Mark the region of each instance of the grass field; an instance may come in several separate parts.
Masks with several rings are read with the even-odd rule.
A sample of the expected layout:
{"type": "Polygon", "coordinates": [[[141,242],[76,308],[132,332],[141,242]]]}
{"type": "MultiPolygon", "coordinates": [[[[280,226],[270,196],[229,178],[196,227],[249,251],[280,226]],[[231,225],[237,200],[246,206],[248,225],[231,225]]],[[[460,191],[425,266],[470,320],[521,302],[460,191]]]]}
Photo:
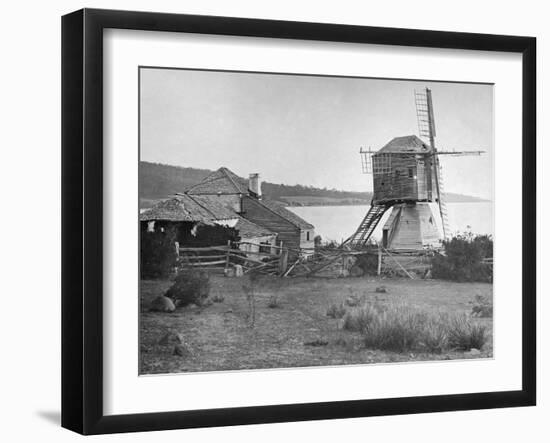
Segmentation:
{"type": "Polygon", "coordinates": [[[479,358],[492,358],[492,318],[475,318],[471,321],[488,326],[489,337],[479,356],[457,351],[445,353],[401,353],[368,349],[364,346],[361,334],[342,329],[342,320],[326,317],[327,308],[332,304],[342,302],[352,294],[367,303],[390,304],[398,303],[435,313],[441,312],[453,314],[470,313],[472,309],[471,301],[477,294],[492,299],[492,285],[483,283],[457,283],[432,280],[370,279],[326,279],[302,278],[265,280],[255,295],[255,322],[251,326],[250,309],[243,287],[246,279],[212,276],[211,296],[223,296],[224,300],[206,307],[191,306],[177,309],[172,313],[148,312],[151,300],[165,292],[171,285],[170,281],[141,281],[140,348],[140,374],[310,366],[479,358]],[[189,357],[173,356],[174,344],[159,345],[160,339],[168,332],[180,333],[193,352],[189,357]],[[388,293],[376,293],[375,288],[384,284],[388,293]],[[277,298],[277,307],[269,307],[274,298],[277,298]]]}

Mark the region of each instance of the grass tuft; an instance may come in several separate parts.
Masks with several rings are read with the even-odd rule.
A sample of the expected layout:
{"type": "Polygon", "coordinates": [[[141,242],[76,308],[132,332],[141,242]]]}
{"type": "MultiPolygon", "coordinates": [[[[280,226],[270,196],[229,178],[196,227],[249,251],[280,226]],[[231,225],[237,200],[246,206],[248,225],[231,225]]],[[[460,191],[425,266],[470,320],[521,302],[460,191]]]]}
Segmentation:
{"type": "Polygon", "coordinates": [[[454,317],[451,321],[449,328],[449,347],[456,350],[469,350],[473,348],[480,350],[487,340],[487,330],[486,326],[475,324],[470,321],[466,315],[454,317]]]}
{"type": "Polygon", "coordinates": [[[472,323],[466,315],[455,316],[451,317],[447,315],[433,314],[401,305],[391,305],[383,309],[378,306],[370,304],[353,310],[347,313],[344,318],[343,329],[362,333],[365,346],[369,348],[398,352],[419,351],[423,352],[438,353],[451,349],[460,350],[481,349],[487,340],[487,334],[486,327],[472,323]]]}
{"type": "Polygon", "coordinates": [[[342,318],[346,314],[347,310],[343,303],[338,303],[340,304],[332,303],[328,308],[325,315],[331,318],[338,319],[342,318]]]}

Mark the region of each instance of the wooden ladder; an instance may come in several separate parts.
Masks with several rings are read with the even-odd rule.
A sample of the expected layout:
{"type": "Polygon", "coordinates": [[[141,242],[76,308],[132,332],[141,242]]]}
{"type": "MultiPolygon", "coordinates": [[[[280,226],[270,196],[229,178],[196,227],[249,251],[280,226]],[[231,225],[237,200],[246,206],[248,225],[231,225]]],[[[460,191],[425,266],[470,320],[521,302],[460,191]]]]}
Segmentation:
{"type": "Polygon", "coordinates": [[[354,234],[344,241],[343,245],[357,246],[366,244],[384,214],[389,208],[389,206],[383,205],[376,205],[372,204],[369,210],[354,234]]]}

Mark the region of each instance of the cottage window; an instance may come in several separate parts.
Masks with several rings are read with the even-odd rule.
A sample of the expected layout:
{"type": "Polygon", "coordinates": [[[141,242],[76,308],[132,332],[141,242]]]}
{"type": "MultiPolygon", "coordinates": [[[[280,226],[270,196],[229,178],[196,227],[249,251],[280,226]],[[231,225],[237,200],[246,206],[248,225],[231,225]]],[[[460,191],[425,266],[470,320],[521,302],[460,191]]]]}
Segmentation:
{"type": "Polygon", "coordinates": [[[310,232],[308,231],[306,231],[306,241],[310,241],[310,232]]]}
{"type": "Polygon", "coordinates": [[[413,168],[408,168],[408,174],[409,178],[413,178],[413,168]]]}

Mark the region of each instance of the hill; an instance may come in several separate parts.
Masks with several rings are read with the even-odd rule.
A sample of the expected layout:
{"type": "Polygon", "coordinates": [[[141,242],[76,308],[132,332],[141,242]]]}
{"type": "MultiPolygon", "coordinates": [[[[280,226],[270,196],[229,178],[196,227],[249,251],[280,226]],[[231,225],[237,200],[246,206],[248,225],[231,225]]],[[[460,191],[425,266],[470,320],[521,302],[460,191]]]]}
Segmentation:
{"type": "MultiPolygon", "coordinates": [[[[210,170],[166,165],[141,161],[139,167],[139,194],[141,207],[149,207],[157,200],[181,192],[200,181],[213,171],[210,170]]],[[[283,202],[288,205],[303,206],[326,205],[369,205],[372,196],[372,192],[362,192],[346,191],[301,185],[288,185],[262,182],[262,193],[272,199],[283,202]]],[[[459,194],[447,193],[447,202],[464,202],[485,201],[478,198],[459,194]]]]}

